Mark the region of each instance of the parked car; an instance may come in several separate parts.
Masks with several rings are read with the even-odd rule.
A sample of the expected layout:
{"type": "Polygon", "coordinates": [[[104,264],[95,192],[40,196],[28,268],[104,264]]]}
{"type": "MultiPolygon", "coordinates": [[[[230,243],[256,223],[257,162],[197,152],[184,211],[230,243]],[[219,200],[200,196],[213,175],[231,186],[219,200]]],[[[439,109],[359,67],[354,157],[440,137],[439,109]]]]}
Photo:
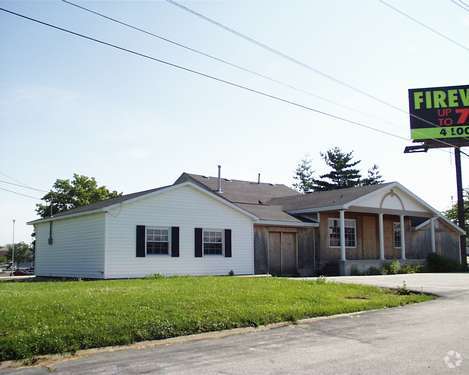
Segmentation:
{"type": "Polygon", "coordinates": [[[15,270],[13,273],[14,276],[25,276],[34,275],[34,268],[32,267],[28,268],[24,268],[15,270]]]}

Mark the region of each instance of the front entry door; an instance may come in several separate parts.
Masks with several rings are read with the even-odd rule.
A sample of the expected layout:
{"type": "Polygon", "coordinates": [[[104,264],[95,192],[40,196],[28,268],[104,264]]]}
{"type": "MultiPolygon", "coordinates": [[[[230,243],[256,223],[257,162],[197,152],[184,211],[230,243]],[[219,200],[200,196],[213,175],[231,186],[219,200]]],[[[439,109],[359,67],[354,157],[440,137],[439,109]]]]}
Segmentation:
{"type": "Polygon", "coordinates": [[[288,232],[269,232],[269,273],[275,275],[293,275],[297,273],[296,237],[296,233],[288,232]]]}

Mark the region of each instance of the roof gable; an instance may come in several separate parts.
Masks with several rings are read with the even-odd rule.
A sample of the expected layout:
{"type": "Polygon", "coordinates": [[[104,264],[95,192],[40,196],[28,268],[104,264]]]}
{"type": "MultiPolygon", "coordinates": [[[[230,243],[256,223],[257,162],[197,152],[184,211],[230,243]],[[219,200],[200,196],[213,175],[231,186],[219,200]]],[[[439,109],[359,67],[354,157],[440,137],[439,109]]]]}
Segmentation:
{"type": "Polygon", "coordinates": [[[384,188],[359,198],[349,203],[349,205],[358,206],[370,207],[382,209],[411,211],[414,212],[431,213],[433,210],[427,205],[420,202],[414,194],[410,195],[400,187],[403,187],[397,183],[395,183],[384,188]]]}
{"type": "Polygon", "coordinates": [[[225,199],[197,185],[190,181],[187,181],[182,183],[170,185],[158,188],[125,195],[115,198],[106,200],[89,205],[70,210],[47,218],[35,220],[27,223],[29,224],[33,224],[82,215],[98,212],[103,212],[113,207],[123,203],[128,203],[155,195],[155,194],[159,194],[188,185],[199,191],[209,195],[214,199],[249,217],[254,220],[258,219],[254,214],[237,205],[232,203],[225,199]]]}
{"type": "MultiPolygon", "coordinates": [[[[117,197],[104,200],[98,202],[83,206],[72,209],[53,215],[53,219],[61,218],[63,217],[74,216],[87,213],[96,212],[108,207],[136,198],[167,188],[172,185],[169,185],[156,188],[133,193],[122,195],[117,197]]],[[[28,224],[44,221],[50,220],[50,217],[47,218],[34,220],[35,221],[28,222],[28,224]]]]}

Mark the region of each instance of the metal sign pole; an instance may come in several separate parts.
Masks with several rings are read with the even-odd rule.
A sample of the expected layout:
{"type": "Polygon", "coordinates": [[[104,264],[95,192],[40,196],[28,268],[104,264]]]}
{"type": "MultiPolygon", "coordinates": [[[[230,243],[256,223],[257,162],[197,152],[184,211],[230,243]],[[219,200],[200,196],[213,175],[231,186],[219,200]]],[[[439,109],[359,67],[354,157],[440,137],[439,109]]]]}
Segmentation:
{"type": "MultiPolygon", "coordinates": [[[[458,219],[458,223],[459,227],[466,231],[465,220],[464,204],[463,195],[462,176],[461,165],[461,153],[459,147],[454,147],[455,161],[456,174],[457,186],[457,203],[458,219]]],[[[464,235],[460,237],[461,256],[462,264],[467,266],[466,241],[466,236],[464,235]]]]}

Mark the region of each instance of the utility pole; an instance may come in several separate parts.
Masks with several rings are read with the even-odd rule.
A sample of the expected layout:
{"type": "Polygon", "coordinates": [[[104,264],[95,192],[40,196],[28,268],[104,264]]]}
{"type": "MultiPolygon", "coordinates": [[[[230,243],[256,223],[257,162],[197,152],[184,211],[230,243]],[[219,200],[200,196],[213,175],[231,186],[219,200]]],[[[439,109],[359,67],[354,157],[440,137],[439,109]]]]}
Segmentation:
{"type": "MultiPolygon", "coordinates": [[[[462,176],[461,165],[461,153],[459,147],[455,147],[454,151],[455,159],[456,178],[457,184],[457,202],[458,220],[458,224],[460,228],[466,231],[465,220],[464,204],[463,195],[462,176]]],[[[467,267],[466,241],[466,236],[464,235],[460,237],[461,256],[462,264],[467,267]]]]}
{"type": "Polygon", "coordinates": [[[15,254],[15,219],[13,219],[12,222],[12,261],[11,270],[11,274],[12,276],[15,270],[14,263],[15,265],[15,258],[14,260],[15,254]]]}

